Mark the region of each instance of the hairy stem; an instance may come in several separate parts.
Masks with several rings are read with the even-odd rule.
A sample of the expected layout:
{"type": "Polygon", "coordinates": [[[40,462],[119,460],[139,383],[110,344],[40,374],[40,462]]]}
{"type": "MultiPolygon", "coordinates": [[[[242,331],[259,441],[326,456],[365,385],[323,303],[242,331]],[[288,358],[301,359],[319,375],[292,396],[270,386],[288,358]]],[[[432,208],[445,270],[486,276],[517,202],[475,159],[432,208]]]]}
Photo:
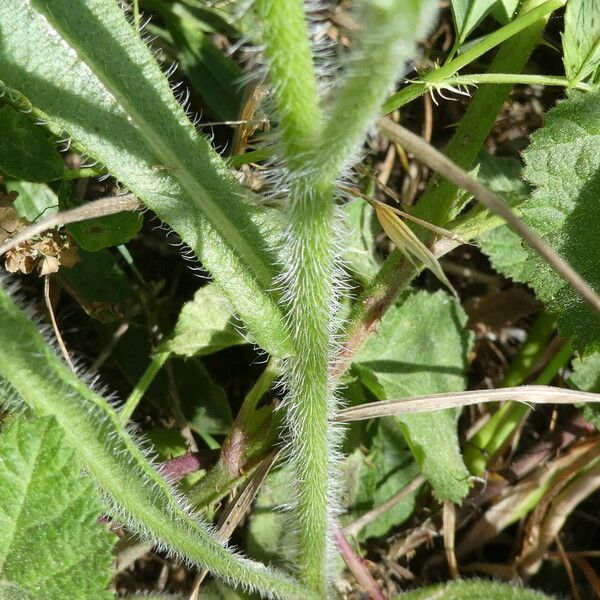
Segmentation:
{"type": "Polygon", "coordinates": [[[337,265],[334,185],[341,171],[350,164],[380,108],[385,93],[405,61],[413,55],[416,37],[423,31],[422,15],[434,16],[433,4],[428,1],[406,3],[395,0],[364,2],[356,16],[361,32],[348,59],[345,73],[334,87],[328,111],[321,117],[305,21],[300,0],[284,3],[271,0],[257,0],[257,11],[263,22],[265,51],[269,63],[279,120],[279,128],[288,180],[288,228],[286,246],[285,295],[296,352],[288,364],[287,424],[290,431],[290,456],[296,476],[296,506],[300,529],[298,533],[298,567],[301,580],[321,594],[326,595],[328,555],[331,551],[332,516],[335,511],[334,492],[337,477],[335,464],[336,432],[330,419],[335,409],[335,394],[331,376],[337,306],[336,274],[337,265]]]}
{"type": "MultiPolygon", "coordinates": [[[[371,283],[359,299],[351,319],[345,344],[339,359],[336,375],[340,376],[364,342],[375,329],[389,306],[393,304],[399,293],[408,286],[418,272],[398,251],[392,251],[371,283]]],[[[512,87],[508,85],[484,85],[478,90],[445,151],[446,156],[465,169],[470,169],[512,87]]],[[[540,39],[545,25],[548,12],[543,12],[526,28],[503,45],[490,66],[488,73],[520,72],[540,39]]],[[[449,222],[458,188],[455,184],[446,180],[440,180],[434,175],[416,206],[416,216],[437,225],[443,226],[449,222]]],[[[531,0],[523,5],[521,11],[528,14],[539,4],[538,0],[531,0]]],[[[432,237],[422,240],[427,244],[431,243],[432,237]]],[[[547,2],[542,5],[547,9],[551,2],[547,2]]]]}
{"type": "Polygon", "coordinates": [[[126,431],[121,419],[106,399],[91,390],[85,382],[77,378],[55,355],[37,330],[30,317],[19,309],[5,290],[0,285],[0,379],[8,381],[14,391],[36,414],[55,417],[65,434],[65,439],[77,452],[88,472],[99,485],[110,505],[111,512],[132,528],[185,559],[206,566],[216,575],[232,583],[252,588],[269,597],[304,599],[311,596],[309,591],[287,577],[233,553],[222,545],[202,522],[193,516],[171,487],[151,464],[135,441],[126,431]]]}
{"type": "Polygon", "coordinates": [[[427,89],[428,85],[440,83],[490,50],[524,30],[528,29],[552,12],[565,5],[566,0],[547,0],[531,10],[522,10],[520,15],[511,22],[492,33],[448,63],[439,68],[430,71],[419,81],[402,89],[387,100],[383,107],[383,112],[387,114],[395,110],[424,93],[427,89]]]}

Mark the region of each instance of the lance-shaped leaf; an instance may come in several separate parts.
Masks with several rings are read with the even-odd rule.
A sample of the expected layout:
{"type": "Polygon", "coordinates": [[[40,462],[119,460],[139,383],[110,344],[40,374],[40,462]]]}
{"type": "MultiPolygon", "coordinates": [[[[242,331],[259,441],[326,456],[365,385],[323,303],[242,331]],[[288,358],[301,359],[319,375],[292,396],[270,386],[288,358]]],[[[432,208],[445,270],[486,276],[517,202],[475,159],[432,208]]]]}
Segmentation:
{"type": "Polygon", "coordinates": [[[132,191],[189,245],[222,288],[259,345],[276,355],[288,354],[289,346],[283,315],[270,291],[276,271],[270,250],[280,230],[277,214],[257,206],[229,171],[205,137],[198,134],[174,96],[152,55],[113,0],[66,0],[61,2],[17,0],[0,4],[0,78],[6,85],[19,91],[56,127],[65,131],[132,191]]]}
{"type": "Polygon", "coordinates": [[[452,0],[451,4],[456,30],[456,38],[455,47],[462,45],[468,36],[479,24],[494,7],[497,3],[497,0],[452,0]]]}
{"type": "Polygon", "coordinates": [[[64,433],[64,442],[75,450],[77,457],[102,491],[108,505],[108,511],[131,528],[184,559],[207,568],[223,579],[258,591],[270,597],[303,600],[314,596],[288,577],[228,550],[179,497],[175,491],[152,465],[141,448],[126,430],[121,418],[105,398],[91,390],[85,382],[77,378],[65,364],[60,361],[37,330],[30,317],[19,309],[0,282],[0,379],[8,382],[11,392],[28,405],[37,416],[53,416],[64,433]]]}

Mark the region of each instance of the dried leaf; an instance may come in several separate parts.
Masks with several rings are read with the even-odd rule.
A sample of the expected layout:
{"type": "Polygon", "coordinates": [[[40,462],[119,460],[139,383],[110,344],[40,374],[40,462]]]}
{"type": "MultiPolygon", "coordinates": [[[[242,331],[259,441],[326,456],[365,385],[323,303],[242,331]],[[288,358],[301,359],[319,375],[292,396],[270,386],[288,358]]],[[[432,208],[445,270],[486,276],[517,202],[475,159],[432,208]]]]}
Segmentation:
{"type": "Polygon", "coordinates": [[[415,258],[434,273],[439,280],[458,298],[456,291],[444,273],[438,261],[431,252],[418,238],[412,231],[400,218],[394,209],[382,203],[376,201],[373,203],[377,217],[381,224],[385,232],[394,243],[400,252],[417,267],[413,259],[415,258]]]}

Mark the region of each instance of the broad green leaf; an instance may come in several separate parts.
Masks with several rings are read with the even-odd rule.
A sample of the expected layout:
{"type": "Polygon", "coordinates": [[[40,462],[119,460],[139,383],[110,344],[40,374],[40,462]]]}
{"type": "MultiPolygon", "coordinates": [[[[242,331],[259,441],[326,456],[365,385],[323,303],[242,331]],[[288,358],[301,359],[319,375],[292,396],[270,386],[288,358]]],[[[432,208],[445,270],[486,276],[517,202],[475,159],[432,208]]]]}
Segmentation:
{"type": "MultiPolygon", "coordinates": [[[[523,245],[520,237],[508,225],[502,225],[479,238],[481,250],[486,254],[495,270],[517,282],[528,282],[533,272],[533,265],[528,259],[528,254],[523,245]]],[[[522,166],[517,160],[492,156],[483,152],[480,156],[480,167],[478,173],[478,179],[490,189],[498,194],[512,206],[522,203],[529,193],[529,189],[525,181],[521,177],[522,166]]]]}
{"type": "MultiPolygon", "coordinates": [[[[120,213],[69,224],[66,228],[81,248],[89,252],[96,252],[102,249],[127,243],[138,233],[143,224],[143,217],[139,211],[120,213]]],[[[75,196],[73,183],[69,181],[64,181],[59,191],[59,203],[62,210],[70,209],[82,204],[75,196]]]]}
{"type": "MultiPolygon", "coordinates": [[[[359,449],[349,458],[353,467],[352,477],[358,478],[349,503],[350,512],[344,516],[344,522],[351,522],[366,512],[388,500],[414,479],[418,474],[419,470],[404,440],[395,420],[387,418],[380,421],[369,452],[366,456],[359,449]]],[[[361,539],[384,536],[392,527],[402,524],[412,513],[415,505],[416,491],[394,506],[364,528],[360,534],[361,539]]]]}
{"type": "Polygon", "coordinates": [[[10,176],[28,181],[39,182],[44,182],[60,178],[64,171],[64,164],[60,155],[53,145],[46,137],[42,128],[32,123],[26,115],[19,112],[9,105],[6,105],[0,109],[0,171],[10,176]]]}
{"type": "MultiPolygon", "coordinates": [[[[600,91],[584,94],[575,92],[546,115],[544,127],[532,135],[531,143],[524,153],[526,165],[525,176],[536,189],[530,200],[522,206],[523,219],[585,278],[591,286],[600,292],[600,272],[598,265],[600,258],[600,221],[598,217],[598,198],[600,194],[600,91]]],[[[536,267],[530,282],[538,296],[547,306],[549,311],[559,313],[559,326],[562,336],[573,339],[575,347],[600,346],[600,318],[576,292],[543,261],[531,253],[529,259],[536,267]]]]}
{"type": "Polygon", "coordinates": [[[493,268],[498,272],[516,282],[527,283],[533,275],[534,270],[534,266],[528,259],[529,255],[522,245],[521,238],[511,229],[508,226],[504,225],[487,233],[479,240],[481,249],[488,257],[493,268]]]}
{"type": "Polygon", "coordinates": [[[61,430],[52,418],[30,419],[22,416],[10,419],[0,434],[0,564],[0,596],[1,600],[31,598],[50,600],[89,600],[108,600],[115,596],[107,590],[110,581],[112,558],[111,550],[116,538],[98,520],[102,512],[94,482],[88,477],[82,476],[80,464],[73,450],[66,444],[61,430]],[[21,595],[10,589],[19,587],[21,595]]]}
{"type": "MultiPolygon", "coordinates": [[[[473,336],[464,329],[467,318],[457,301],[441,291],[431,295],[420,292],[409,295],[400,303],[391,308],[383,318],[377,335],[372,336],[359,353],[354,363],[354,369],[366,387],[380,399],[396,399],[431,393],[459,391],[465,389],[467,356],[473,336]]],[[[468,473],[460,454],[456,426],[459,411],[448,410],[432,413],[408,415],[395,419],[423,472],[432,485],[438,498],[459,502],[469,490],[468,473]]]]}
{"type": "Polygon", "coordinates": [[[67,0],[59,2],[17,0],[0,6],[0,79],[7,85],[23,94],[56,128],[64,130],[132,191],[188,244],[223,289],[235,310],[247,326],[256,342],[271,353],[281,356],[289,353],[290,342],[283,314],[277,300],[270,292],[277,269],[273,248],[282,228],[278,213],[258,206],[230,172],[206,138],[198,134],[174,96],[150,51],[139,38],[114,1],[94,0],[67,0]]]}
{"type": "Polygon", "coordinates": [[[61,281],[68,291],[86,312],[90,316],[98,321],[108,322],[122,319],[122,314],[126,312],[127,306],[137,300],[133,286],[129,282],[124,272],[113,254],[107,250],[91,253],[83,251],[77,252],[81,260],[75,265],[67,269],[62,269],[60,273],[61,281]]]}
{"type": "Polygon", "coordinates": [[[139,231],[142,225],[143,220],[140,213],[120,213],[122,214],[111,215],[69,225],[67,228],[79,246],[85,250],[93,252],[106,248],[123,244],[131,240],[139,231]]]}
{"type": "Polygon", "coordinates": [[[514,585],[482,580],[458,581],[428,586],[415,591],[405,593],[397,596],[395,600],[523,600],[551,600],[551,597],[532,590],[527,589],[514,585]]]}
{"type": "Polygon", "coordinates": [[[50,215],[58,211],[58,198],[52,189],[46,184],[35,183],[24,181],[9,181],[6,183],[8,191],[15,191],[19,194],[18,198],[14,201],[13,206],[20,216],[32,222],[50,215]]]}
{"type": "Polygon", "coordinates": [[[595,0],[569,0],[566,5],[565,16],[565,29],[562,36],[563,58],[566,76],[573,85],[587,79],[591,76],[592,83],[598,83],[600,76],[600,3],[595,0]]]}
{"type": "Polygon", "coordinates": [[[233,316],[226,299],[217,285],[209,284],[199,289],[195,294],[193,300],[185,304],[182,309],[174,331],[170,338],[164,344],[160,351],[167,351],[184,356],[200,356],[210,354],[231,346],[242,344],[247,342],[235,328],[232,323],[233,316]]]}
{"type": "Polygon", "coordinates": [[[469,35],[489,13],[496,4],[497,0],[452,0],[451,3],[456,32],[456,38],[455,47],[461,46],[469,35]]]}
{"type": "Polygon", "coordinates": [[[573,384],[579,389],[584,391],[600,393],[600,353],[596,352],[583,357],[579,357],[573,360],[573,372],[569,380],[573,384]]]}
{"type": "MultiPolygon", "coordinates": [[[[573,372],[568,382],[582,391],[600,393],[600,352],[595,352],[583,357],[579,357],[574,360],[572,366],[573,372]]],[[[600,430],[600,407],[594,404],[588,404],[581,406],[585,418],[600,430]]]]}

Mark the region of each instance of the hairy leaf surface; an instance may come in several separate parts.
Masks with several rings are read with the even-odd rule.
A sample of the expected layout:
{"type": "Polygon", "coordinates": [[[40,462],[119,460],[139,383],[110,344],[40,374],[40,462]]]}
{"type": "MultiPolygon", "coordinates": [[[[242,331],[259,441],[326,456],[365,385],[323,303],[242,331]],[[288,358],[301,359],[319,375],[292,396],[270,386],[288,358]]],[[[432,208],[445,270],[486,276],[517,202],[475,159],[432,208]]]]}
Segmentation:
{"type": "Polygon", "coordinates": [[[473,581],[458,581],[429,586],[397,596],[396,600],[442,600],[550,600],[550,597],[535,591],[526,589],[513,585],[489,581],[473,581]]]}
{"type": "MultiPolygon", "coordinates": [[[[506,224],[488,232],[479,238],[481,250],[486,254],[495,270],[517,282],[528,282],[533,272],[533,265],[528,260],[528,252],[524,247],[519,235],[506,224]]],[[[530,189],[521,177],[522,164],[517,160],[492,156],[486,153],[482,153],[479,158],[480,162],[477,178],[493,191],[497,193],[512,206],[522,203],[527,197],[530,189]]]]}
{"type": "Polygon", "coordinates": [[[214,284],[210,284],[199,289],[195,294],[193,300],[185,304],[182,309],[174,331],[170,338],[163,346],[162,350],[185,356],[200,356],[210,354],[232,346],[242,344],[246,342],[242,335],[236,330],[232,323],[233,316],[226,299],[219,287],[214,284]]]}
{"type": "MultiPolygon", "coordinates": [[[[600,195],[600,91],[584,94],[575,92],[547,114],[544,127],[533,135],[531,144],[524,153],[526,164],[525,176],[537,188],[528,202],[523,205],[522,214],[525,221],[533,228],[596,289],[600,292],[600,272],[597,267],[600,256],[600,220],[598,216],[598,199],[600,195]]],[[[531,253],[529,260],[536,266],[530,281],[539,298],[546,303],[549,310],[559,314],[559,327],[563,336],[574,340],[575,345],[580,348],[600,345],[600,318],[577,293],[540,258],[531,253]]]]}
{"type": "Polygon", "coordinates": [[[43,598],[47,600],[89,600],[108,600],[115,596],[107,590],[110,579],[112,556],[111,549],[116,539],[99,520],[101,508],[93,480],[82,475],[81,468],[73,450],[65,444],[64,435],[53,418],[11,418],[0,435],[0,565],[0,599],[43,598]]]}
{"type": "Polygon", "coordinates": [[[17,0],[0,4],[0,78],[7,85],[18,90],[56,126],[66,131],[132,191],[187,243],[219,283],[258,343],[273,354],[282,355],[289,351],[284,318],[275,298],[268,291],[276,274],[274,257],[269,250],[281,229],[276,213],[259,207],[231,174],[205,137],[198,134],[174,96],[151,53],[128,23],[116,2],[99,0],[74,1],[17,0]]]}
{"type": "MultiPolygon", "coordinates": [[[[464,330],[466,316],[457,301],[441,291],[431,295],[420,291],[408,296],[404,301],[390,309],[383,318],[378,334],[369,339],[355,360],[354,368],[365,386],[380,399],[396,399],[431,393],[461,391],[466,385],[465,373],[467,356],[473,337],[464,330]]],[[[461,458],[456,429],[456,421],[460,411],[448,410],[441,412],[408,415],[395,418],[425,475],[433,486],[438,498],[460,501],[469,490],[468,473],[461,458]]]]}
{"type": "Polygon", "coordinates": [[[112,514],[134,530],[198,565],[204,565],[215,574],[231,582],[245,585],[272,597],[304,599],[311,594],[293,580],[230,551],[219,541],[206,524],[199,520],[149,461],[141,448],[127,431],[120,417],[106,399],[91,389],[87,383],[76,377],[66,365],[60,361],[37,330],[30,317],[18,308],[6,290],[0,284],[0,377],[8,382],[12,390],[39,416],[53,416],[63,431],[65,442],[74,449],[86,470],[101,489],[112,514]]]}

